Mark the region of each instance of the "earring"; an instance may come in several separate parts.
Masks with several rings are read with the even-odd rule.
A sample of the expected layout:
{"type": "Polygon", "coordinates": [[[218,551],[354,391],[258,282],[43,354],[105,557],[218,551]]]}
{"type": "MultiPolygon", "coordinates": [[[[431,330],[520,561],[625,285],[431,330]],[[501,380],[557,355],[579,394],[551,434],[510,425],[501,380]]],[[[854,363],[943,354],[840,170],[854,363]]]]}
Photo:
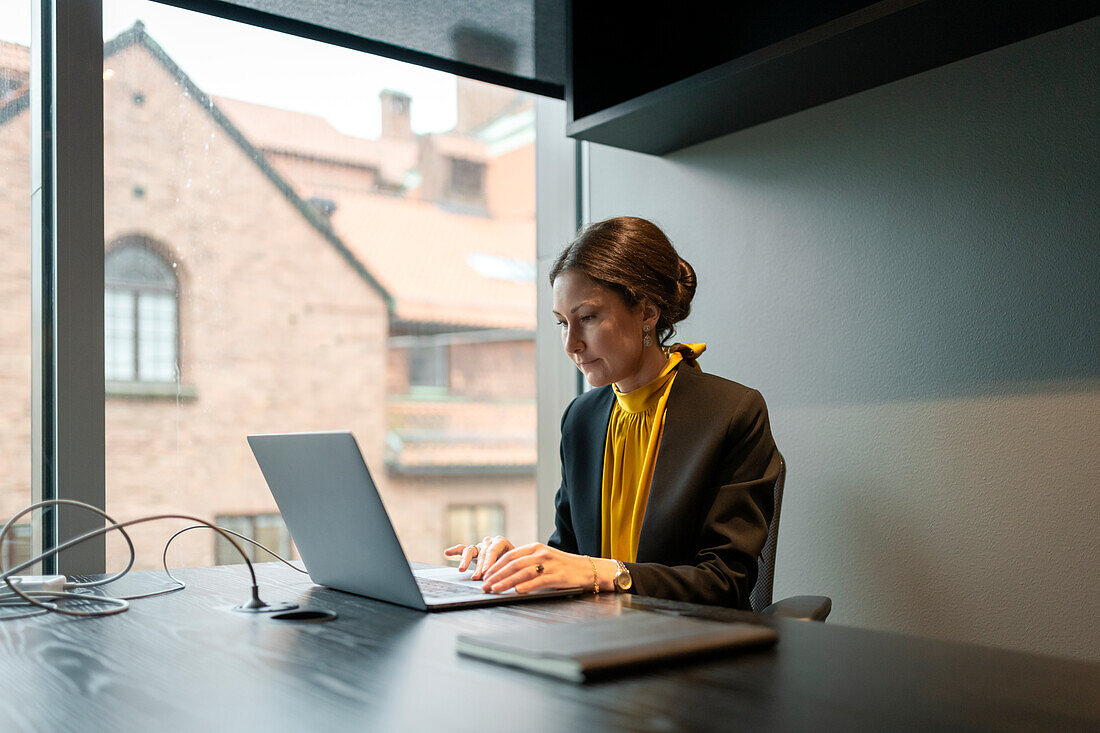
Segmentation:
{"type": "Polygon", "coordinates": [[[643,326],[643,347],[649,347],[653,344],[651,336],[649,335],[650,327],[648,324],[643,326]]]}

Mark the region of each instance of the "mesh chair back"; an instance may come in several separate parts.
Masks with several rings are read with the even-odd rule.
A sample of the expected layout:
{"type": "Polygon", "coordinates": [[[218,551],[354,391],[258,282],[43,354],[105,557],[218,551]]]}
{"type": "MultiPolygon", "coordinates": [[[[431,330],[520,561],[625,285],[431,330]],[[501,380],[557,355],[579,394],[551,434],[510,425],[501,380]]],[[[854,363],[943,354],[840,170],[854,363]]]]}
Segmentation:
{"type": "Polygon", "coordinates": [[[758,558],[758,576],[755,584],[750,594],[750,606],[752,611],[757,612],[761,611],[772,603],[774,571],[782,498],[786,469],[785,461],[780,454],[779,461],[779,474],[773,491],[774,508],[766,542],[758,558]]]}

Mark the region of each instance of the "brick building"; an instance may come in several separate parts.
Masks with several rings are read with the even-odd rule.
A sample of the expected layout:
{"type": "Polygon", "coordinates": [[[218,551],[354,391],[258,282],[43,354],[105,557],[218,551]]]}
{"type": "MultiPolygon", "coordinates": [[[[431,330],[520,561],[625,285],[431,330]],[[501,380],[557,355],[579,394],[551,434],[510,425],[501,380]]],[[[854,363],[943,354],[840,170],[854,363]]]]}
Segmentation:
{"type": "MultiPolygon", "coordinates": [[[[459,114],[465,125],[447,134],[416,136],[409,125],[410,98],[395,92],[383,92],[383,137],[374,141],[340,134],[321,118],[205,95],[138,24],[104,47],[107,511],[122,519],[166,510],[200,514],[290,550],[274,506],[243,437],[250,432],[347,428],[354,431],[411,557],[438,562],[443,543],[472,532],[506,531],[523,540],[534,536],[534,168],[529,99],[459,81],[459,98],[477,111],[459,114]]],[[[1,78],[12,80],[0,93],[0,406],[9,429],[0,433],[0,469],[16,479],[0,493],[0,515],[8,516],[29,500],[30,410],[30,215],[25,172],[29,170],[29,115],[25,82],[17,74],[27,49],[0,43],[1,78]]],[[[234,560],[198,531],[180,538],[169,560],[175,566],[234,560]]],[[[143,525],[134,531],[141,567],[155,567],[170,526],[143,525]]],[[[117,567],[125,553],[121,541],[108,542],[108,564],[117,567]]]]}

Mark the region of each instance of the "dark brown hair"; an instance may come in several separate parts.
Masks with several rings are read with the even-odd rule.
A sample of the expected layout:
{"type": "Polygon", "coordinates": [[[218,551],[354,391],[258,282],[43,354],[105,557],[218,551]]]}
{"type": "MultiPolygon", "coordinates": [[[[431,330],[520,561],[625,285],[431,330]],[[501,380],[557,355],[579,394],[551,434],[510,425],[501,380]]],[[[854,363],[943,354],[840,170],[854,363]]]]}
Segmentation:
{"type": "Polygon", "coordinates": [[[647,220],[636,217],[616,217],[589,225],[560,253],[550,271],[549,278],[551,285],[562,272],[569,271],[581,272],[598,284],[618,293],[629,308],[645,300],[656,306],[660,313],[656,326],[657,341],[662,345],[675,333],[674,324],[688,317],[697,282],[693,268],[677,254],[670,241],[658,226],[647,220]]]}

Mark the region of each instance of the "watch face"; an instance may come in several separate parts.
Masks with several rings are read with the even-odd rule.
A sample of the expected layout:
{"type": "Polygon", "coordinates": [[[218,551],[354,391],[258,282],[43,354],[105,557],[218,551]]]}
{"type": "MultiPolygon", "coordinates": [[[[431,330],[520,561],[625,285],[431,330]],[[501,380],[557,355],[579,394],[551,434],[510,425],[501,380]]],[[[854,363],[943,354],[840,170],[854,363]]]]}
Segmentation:
{"type": "Polygon", "coordinates": [[[628,571],[620,564],[620,569],[614,578],[614,583],[617,589],[621,591],[626,591],[630,589],[632,585],[632,580],[628,571]]]}

